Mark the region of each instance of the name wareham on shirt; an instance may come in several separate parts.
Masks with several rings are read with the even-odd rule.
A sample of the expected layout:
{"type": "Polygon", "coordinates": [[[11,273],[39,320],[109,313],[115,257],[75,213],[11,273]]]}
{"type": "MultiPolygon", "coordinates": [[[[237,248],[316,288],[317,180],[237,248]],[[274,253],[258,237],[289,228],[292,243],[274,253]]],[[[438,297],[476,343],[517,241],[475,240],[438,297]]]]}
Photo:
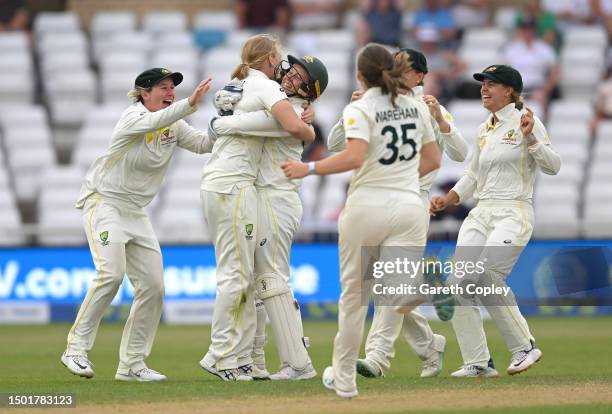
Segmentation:
{"type": "Polygon", "coordinates": [[[375,121],[376,123],[383,122],[394,121],[410,118],[418,118],[418,110],[413,107],[397,107],[397,108],[381,111],[377,111],[375,121]]]}

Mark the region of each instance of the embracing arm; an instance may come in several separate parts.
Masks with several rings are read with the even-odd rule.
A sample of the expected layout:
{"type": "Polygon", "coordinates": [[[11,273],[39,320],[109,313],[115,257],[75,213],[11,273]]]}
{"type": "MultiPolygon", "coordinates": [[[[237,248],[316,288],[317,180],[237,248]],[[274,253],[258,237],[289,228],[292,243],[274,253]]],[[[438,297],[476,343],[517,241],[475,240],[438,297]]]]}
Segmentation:
{"type": "MultiPolygon", "coordinates": [[[[283,138],[291,136],[269,112],[265,110],[249,112],[234,115],[219,117],[214,120],[214,131],[219,135],[231,135],[236,134],[245,136],[274,137],[283,138]]],[[[300,104],[294,103],[292,106],[296,114],[300,116],[304,111],[300,104]]]]}
{"type": "Polygon", "coordinates": [[[185,121],[180,119],[177,123],[177,145],[182,148],[192,152],[200,154],[212,152],[214,141],[210,139],[209,135],[205,132],[194,128],[185,121]]]}
{"type": "Polygon", "coordinates": [[[274,104],[271,109],[272,114],[282,127],[286,131],[292,136],[303,141],[307,144],[314,142],[315,138],[315,133],[314,128],[303,121],[297,116],[293,107],[287,99],[284,99],[274,104]]]}

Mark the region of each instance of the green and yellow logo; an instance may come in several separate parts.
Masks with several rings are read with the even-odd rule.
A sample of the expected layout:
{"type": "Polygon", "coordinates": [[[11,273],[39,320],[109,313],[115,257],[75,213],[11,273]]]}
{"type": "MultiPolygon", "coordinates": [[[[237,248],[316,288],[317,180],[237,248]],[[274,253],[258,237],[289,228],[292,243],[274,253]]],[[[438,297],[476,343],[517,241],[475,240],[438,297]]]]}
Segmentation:
{"type": "Polygon", "coordinates": [[[108,231],[104,231],[100,233],[100,239],[102,243],[103,246],[105,246],[109,244],[108,237],[108,231]]]}
{"type": "Polygon", "coordinates": [[[245,236],[247,240],[252,240],[253,238],[252,234],[254,226],[252,225],[254,224],[246,224],[245,226],[246,236],[245,236]]]}

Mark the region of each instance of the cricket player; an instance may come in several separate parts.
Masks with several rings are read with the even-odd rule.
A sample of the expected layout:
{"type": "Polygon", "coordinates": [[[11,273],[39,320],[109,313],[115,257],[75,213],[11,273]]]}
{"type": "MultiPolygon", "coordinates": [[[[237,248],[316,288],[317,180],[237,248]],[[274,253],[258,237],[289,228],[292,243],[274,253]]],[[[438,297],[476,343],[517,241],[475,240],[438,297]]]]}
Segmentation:
{"type": "Polygon", "coordinates": [[[382,45],[369,44],[360,51],[357,58],[357,79],[365,92],[359,100],[350,103],[344,110],[343,115],[347,144],[345,150],[323,160],[306,164],[290,160],[282,166],[288,178],[301,178],[309,174],[331,174],[346,171],[355,170],[351,180],[346,203],[339,220],[340,275],[342,291],[339,303],[338,331],[334,343],[333,366],[326,368],[323,374],[323,385],[345,399],[358,396],[356,384],[356,362],[362,338],[369,294],[362,271],[362,247],[379,248],[381,259],[392,246],[410,247],[422,256],[426,240],[427,214],[420,197],[419,177],[439,168],[440,156],[431,124],[429,110],[423,102],[401,93],[401,75],[409,69],[406,60],[396,60],[382,45]],[[360,225],[367,218],[367,225],[360,225]]]}
{"type": "MultiPolygon", "coordinates": [[[[476,283],[484,286],[506,288],[506,279],[531,236],[534,223],[534,216],[532,204],[533,190],[537,170],[553,176],[560,170],[561,160],[550,144],[550,139],[543,124],[527,107],[524,111],[521,95],[523,86],[521,74],[512,67],[504,65],[491,65],[482,72],[473,75],[476,80],[482,82],[481,95],[483,106],[492,113],[479,128],[474,155],[464,175],[446,196],[432,198],[431,206],[433,212],[443,211],[448,205],[463,202],[473,195],[478,202],[463,223],[458,236],[455,260],[484,263],[484,271],[461,277],[453,275],[449,278],[448,285],[464,286],[468,283],[476,283]]],[[[521,314],[512,291],[508,295],[478,296],[472,294],[454,295],[457,302],[453,324],[460,348],[464,364],[460,369],[452,373],[452,377],[495,377],[499,374],[492,365],[484,331],[479,302],[486,307],[512,354],[511,361],[507,371],[509,375],[515,375],[528,369],[541,359],[543,353],[537,347],[525,319],[521,314]]]]}
{"type": "MultiPolygon", "coordinates": [[[[214,131],[223,135],[236,134],[265,137],[262,156],[255,185],[258,199],[258,233],[254,264],[257,295],[262,302],[258,310],[257,327],[253,350],[254,368],[253,377],[259,379],[268,378],[274,380],[299,380],[313,378],[316,374],[307,352],[308,338],[304,337],[300,310],[289,285],[291,244],[301,222],[302,206],[298,193],[300,181],[287,179],[281,169],[281,163],[288,159],[300,160],[304,148],[303,141],[291,137],[265,110],[218,118],[212,121],[214,131]],[[279,372],[269,376],[265,367],[265,355],[263,349],[266,342],[265,330],[266,312],[271,322],[282,367],[279,372]]],[[[289,67],[283,70],[282,85],[298,115],[302,115],[304,103],[308,104],[320,97],[328,83],[328,73],[323,63],[314,56],[295,57],[289,54],[288,59],[289,67]]]]}
{"type": "Polygon", "coordinates": [[[67,338],[67,347],[60,360],[70,372],[81,377],[92,378],[94,373],[88,354],[93,346],[99,325],[105,310],[115,296],[126,274],[134,287],[134,299],[122,336],[119,355],[120,360],[115,379],[123,381],[163,381],[166,376],[147,367],[144,361],[150,353],[161,315],[164,292],[162,258],[159,244],[144,209],[158,192],[172,155],[178,146],[196,153],[210,152],[213,144],[206,133],[193,129],[182,119],[196,110],[198,103],[210,87],[211,78],[201,82],[190,97],[176,102],[174,89],[183,79],[182,74],[162,68],[154,68],[145,71],[136,77],[134,89],[127,95],[135,101],[121,116],[113,131],[110,146],[106,153],[95,160],[87,173],[76,207],[83,210],[83,223],[97,274],[85,298],[67,338]]]}
{"type": "MultiPolygon", "coordinates": [[[[373,321],[366,342],[366,359],[357,359],[357,372],[363,376],[375,378],[384,376],[384,372],[390,368],[390,359],[394,357],[394,343],[401,331],[404,338],[423,362],[421,377],[426,378],[437,376],[442,370],[446,340],[443,335],[434,334],[425,317],[417,311],[402,314],[387,306],[375,306],[373,321]]],[[[428,71],[426,57],[417,50],[405,48],[395,53],[395,59],[406,59],[410,67],[402,77],[404,85],[412,91],[402,91],[402,93],[411,93],[423,101],[428,107],[431,114],[431,122],[439,148],[447,154],[453,161],[464,162],[468,152],[468,147],[460,132],[452,123],[453,119],[450,113],[431,95],[423,96],[423,78],[428,71]]],[[[346,139],[341,121],[334,126],[327,140],[333,151],[343,150],[346,145],[346,139]]],[[[437,174],[438,169],[420,178],[420,193],[424,208],[429,209],[429,192],[437,174]]],[[[361,93],[356,93],[356,97],[360,97],[361,93]]]]}
{"type": "MultiPolygon", "coordinates": [[[[217,268],[217,293],[213,315],[210,348],[199,364],[204,370],[226,381],[252,380],[252,351],[256,325],[256,314],[254,302],[254,261],[255,249],[258,238],[258,199],[255,186],[263,153],[265,137],[245,137],[238,135],[219,136],[214,145],[211,158],[204,168],[202,176],[201,196],[204,212],[215,249],[217,268]]],[[[238,114],[266,109],[294,138],[309,142],[314,141],[314,129],[299,118],[280,85],[274,81],[276,68],[281,60],[280,44],[276,38],[268,35],[256,35],[247,40],[242,49],[241,55],[242,63],[237,67],[231,77],[240,82],[243,96],[233,109],[238,114]]]]}

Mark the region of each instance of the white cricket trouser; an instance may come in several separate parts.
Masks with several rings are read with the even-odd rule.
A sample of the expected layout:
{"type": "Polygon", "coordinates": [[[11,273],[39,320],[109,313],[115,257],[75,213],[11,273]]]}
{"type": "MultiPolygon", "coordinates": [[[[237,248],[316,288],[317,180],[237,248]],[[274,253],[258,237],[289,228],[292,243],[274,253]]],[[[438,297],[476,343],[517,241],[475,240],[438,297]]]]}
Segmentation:
{"type": "MultiPolygon", "coordinates": [[[[421,360],[426,360],[435,353],[443,351],[442,346],[434,341],[434,334],[426,318],[416,310],[403,314],[396,312],[394,308],[389,306],[375,306],[372,323],[366,341],[365,350],[367,359],[375,361],[384,371],[390,369],[390,361],[395,355],[394,344],[400,333],[421,360]]],[[[429,224],[429,192],[421,191],[421,198],[427,213],[427,227],[429,224]]]]}
{"type": "Polygon", "coordinates": [[[255,249],[255,276],[266,273],[275,273],[281,275],[288,285],[290,273],[290,254],[294,236],[299,228],[303,212],[301,201],[298,193],[294,191],[283,191],[264,188],[257,188],[258,204],[258,230],[257,237],[258,243],[255,249]]]}
{"type": "Polygon", "coordinates": [[[362,297],[362,288],[367,288],[364,284],[364,272],[361,261],[362,246],[420,246],[424,247],[426,240],[427,217],[421,204],[397,201],[389,198],[389,194],[385,195],[386,204],[375,206],[348,201],[339,218],[339,242],[341,293],[339,304],[338,332],[334,342],[333,367],[335,387],[342,391],[350,392],[356,389],[356,362],[362,340],[365,320],[368,308],[362,297]]]}
{"type": "MultiPolygon", "coordinates": [[[[255,275],[256,283],[261,283],[271,277],[277,279],[289,289],[290,265],[290,253],[294,236],[299,228],[303,212],[301,200],[298,193],[294,191],[275,190],[268,188],[257,188],[258,198],[258,244],[255,251],[255,275]],[[260,279],[263,275],[267,279],[260,279]]],[[[290,365],[296,369],[303,369],[308,360],[308,353],[303,341],[303,329],[299,307],[295,307],[293,292],[289,290],[291,305],[289,310],[291,314],[283,312],[283,308],[276,308],[269,300],[263,300],[276,339],[281,365],[290,365]]],[[[258,286],[258,291],[263,287],[258,286]]]]}
{"type": "Polygon", "coordinates": [[[86,200],[83,211],[83,222],[96,270],[97,275],[80,308],[76,320],[69,333],[66,354],[71,355],[86,355],[92,349],[100,322],[106,309],[115,296],[126,274],[134,287],[134,298],[121,340],[118,372],[127,375],[130,369],[134,372],[146,367],[144,360],[149,356],[161,316],[164,293],[162,257],[160,247],[151,224],[144,210],[132,204],[102,197],[95,193],[86,200]]]}
{"type": "MultiPolygon", "coordinates": [[[[459,232],[455,257],[456,261],[483,261],[485,272],[477,275],[479,285],[506,287],[506,279],[531,236],[534,220],[533,209],[530,203],[509,200],[491,201],[484,200],[479,202],[464,221],[459,232]]],[[[533,339],[526,321],[518,308],[514,294],[510,291],[508,296],[497,295],[495,298],[458,296],[452,324],[456,334],[465,366],[472,365],[486,366],[490,356],[483,327],[483,322],[479,307],[479,302],[486,307],[504,339],[509,350],[513,353],[530,348],[533,339]]],[[[461,279],[453,275],[448,281],[449,285],[462,283],[461,279]]]]}
{"type": "Polygon", "coordinates": [[[217,289],[211,329],[211,344],[205,358],[208,363],[220,370],[233,369],[252,362],[251,354],[256,325],[256,315],[254,301],[253,267],[254,253],[257,237],[257,195],[253,185],[237,189],[234,194],[225,194],[201,190],[201,199],[211,238],[214,244],[217,267],[216,273],[217,289]]]}

